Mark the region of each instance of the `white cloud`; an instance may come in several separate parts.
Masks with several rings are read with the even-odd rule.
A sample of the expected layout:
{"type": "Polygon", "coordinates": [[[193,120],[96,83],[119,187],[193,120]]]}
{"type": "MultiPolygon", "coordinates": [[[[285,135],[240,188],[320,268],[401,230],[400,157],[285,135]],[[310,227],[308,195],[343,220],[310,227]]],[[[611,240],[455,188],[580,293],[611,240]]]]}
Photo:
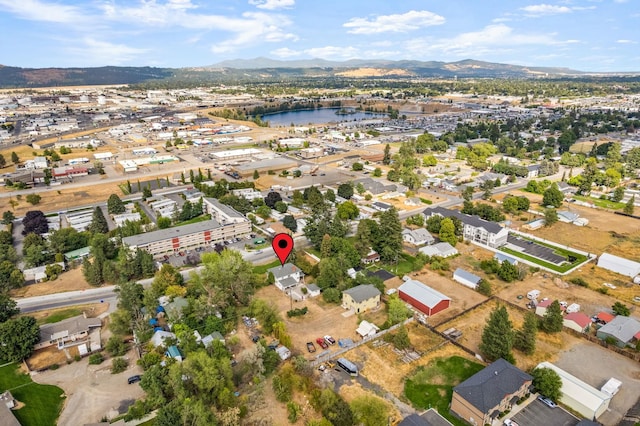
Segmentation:
{"type": "Polygon", "coordinates": [[[332,59],[339,60],[351,59],[358,58],[358,49],[350,46],[345,47],[331,46],[325,46],[323,47],[317,47],[304,50],[304,53],[314,58],[332,59]]]}
{"type": "Polygon", "coordinates": [[[614,0],[614,3],[622,4],[623,3],[627,3],[628,0],[614,0]]]}
{"type": "Polygon", "coordinates": [[[518,33],[512,28],[504,24],[491,24],[478,31],[463,33],[451,38],[432,39],[428,38],[418,38],[410,40],[406,43],[408,51],[419,57],[438,55],[444,55],[460,57],[476,57],[492,53],[507,52],[521,46],[555,46],[578,42],[577,40],[560,41],[555,39],[556,34],[518,33]]]}
{"type": "Polygon", "coordinates": [[[569,13],[573,10],[571,8],[564,6],[558,6],[546,4],[540,4],[536,5],[531,5],[521,8],[528,16],[542,16],[560,14],[569,13]]]}
{"type": "Polygon", "coordinates": [[[371,19],[365,18],[353,18],[342,25],[346,28],[349,28],[348,32],[354,34],[373,34],[387,32],[406,32],[419,29],[428,26],[440,25],[445,22],[445,18],[441,16],[426,10],[420,11],[413,10],[403,14],[383,15],[371,19]]]}
{"type": "Polygon", "coordinates": [[[249,0],[249,4],[254,5],[258,8],[263,9],[269,10],[273,10],[281,8],[289,8],[295,5],[295,0],[249,0]]]}
{"type": "Polygon", "coordinates": [[[24,19],[45,22],[74,24],[86,20],[87,16],[83,13],[82,9],[75,6],[65,5],[54,3],[48,3],[37,0],[0,0],[0,5],[3,10],[3,14],[9,13],[17,15],[24,19]]]}
{"type": "Polygon", "coordinates": [[[298,56],[300,56],[303,52],[290,49],[291,48],[284,47],[282,48],[281,48],[270,51],[270,54],[280,58],[288,58],[298,56]]]}
{"type": "Polygon", "coordinates": [[[620,39],[616,41],[616,43],[623,44],[636,44],[638,43],[632,40],[626,39],[620,39]]]}
{"type": "Polygon", "coordinates": [[[89,37],[87,37],[81,40],[82,45],[78,46],[76,41],[74,46],[66,49],[70,54],[78,56],[85,64],[100,65],[108,64],[113,65],[120,65],[129,63],[143,54],[148,52],[148,49],[136,48],[122,44],[117,44],[99,40],[89,37]]]}
{"type": "Polygon", "coordinates": [[[510,18],[506,18],[502,17],[504,18],[496,18],[492,19],[492,22],[494,23],[498,23],[509,22],[513,20],[510,18]]]}

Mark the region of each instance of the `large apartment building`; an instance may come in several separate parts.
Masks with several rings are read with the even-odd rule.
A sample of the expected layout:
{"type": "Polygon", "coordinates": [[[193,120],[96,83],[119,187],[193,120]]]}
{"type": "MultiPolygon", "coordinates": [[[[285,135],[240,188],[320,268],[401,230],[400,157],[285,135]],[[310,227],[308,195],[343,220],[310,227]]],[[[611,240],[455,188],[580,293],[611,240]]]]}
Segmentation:
{"type": "Polygon", "coordinates": [[[214,219],[172,228],[164,229],[146,233],[123,238],[122,242],[132,250],[139,248],[151,253],[155,257],[165,254],[169,254],[198,247],[202,247],[238,237],[243,237],[251,232],[251,224],[249,220],[245,218],[245,221],[241,221],[222,224],[214,219]]]}
{"type": "Polygon", "coordinates": [[[463,223],[463,235],[465,239],[486,245],[490,247],[497,248],[506,244],[509,232],[509,230],[501,226],[497,223],[485,220],[477,216],[467,215],[455,210],[451,210],[440,207],[432,207],[424,210],[423,214],[427,219],[434,215],[439,215],[445,217],[456,217],[463,223]]]}

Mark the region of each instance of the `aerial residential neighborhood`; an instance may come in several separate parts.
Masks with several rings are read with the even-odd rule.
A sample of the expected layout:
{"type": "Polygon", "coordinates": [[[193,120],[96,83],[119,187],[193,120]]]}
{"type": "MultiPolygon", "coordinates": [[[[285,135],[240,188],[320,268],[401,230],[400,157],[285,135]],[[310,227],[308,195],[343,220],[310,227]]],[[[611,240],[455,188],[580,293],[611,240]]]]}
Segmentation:
{"type": "Polygon", "coordinates": [[[98,425],[499,426],[640,426],[640,84],[637,66],[637,17],[631,1],[542,4],[461,1],[459,5],[327,3],[275,0],[215,3],[169,0],[103,3],[38,1],[6,4],[2,21],[13,38],[7,54],[15,64],[0,67],[0,426],[98,425]],[[589,17],[608,29],[598,32],[589,17]]]}

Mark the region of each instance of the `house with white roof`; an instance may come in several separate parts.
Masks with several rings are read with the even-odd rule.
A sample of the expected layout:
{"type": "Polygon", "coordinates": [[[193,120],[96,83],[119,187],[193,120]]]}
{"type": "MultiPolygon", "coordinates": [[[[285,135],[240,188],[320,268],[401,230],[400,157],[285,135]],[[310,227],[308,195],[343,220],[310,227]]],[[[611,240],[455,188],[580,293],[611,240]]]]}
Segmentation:
{"type": "Polygon", "coordinates": [[[298,267],[291,263],[287,263],[282,266],[277,266],[269,269],[268,272],[273,274],[275,287],[285,292],[295,287],[302,282],[304,274],[302,272],[298,267]]]}
{"type": "Polygon", "coordinates": [[[435,240],[434,238],[425,228],[419,228],[417,229],[404,229],[402,232],[402,236],[403,240],[409,243],[417,246],[434,244],[435,240]]]}
{"type": "Polygon", "coordinates": [[[502,227],[498,223],[485,220],[477,216],[467,215],[455,210],[451,210],[439,207],[425,209],[423,213],[426,219],[437,214],[443,217],[456,217],[463,223],[463,235],[465,239],[491,247],[496,248],[506,245],[509,232],[507,228],[502,227]]]}
{"type": "Polygon", "coordinates": [[[446,242],[441,242],[428,246],[420,247],[419,252],[431,257],[432,256],[436,256],[445,258],[456,255],[458,254],[458,250],[453,247],[450,243],[446,242]]]}
{"type": "Polygon", "coordinates": [[[598,259],[597,266],[617,273],[623,275],[633,278],[640,274],[640,263],[617,256],[606,253],[603,253],[598,259]]]}
{"type": "Polygon", "coordinates": [[[453,274],[453,280],[473,289],[476,289],[482,279],[482,278],[476,275],[461,268],[457,268],[453,274]]]}

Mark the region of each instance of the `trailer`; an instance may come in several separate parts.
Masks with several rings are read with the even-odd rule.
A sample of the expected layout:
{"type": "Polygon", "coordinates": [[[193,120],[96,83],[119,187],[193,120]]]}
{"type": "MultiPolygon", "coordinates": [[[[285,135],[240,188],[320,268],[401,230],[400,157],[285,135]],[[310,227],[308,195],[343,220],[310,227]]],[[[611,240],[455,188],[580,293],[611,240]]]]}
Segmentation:
{"type": "Polygon", "coordinates": [[[614,378],[611,378],[602,386],[601,391],[607,395],[611,397],[613,397],[619,391],[622,384],[622,382],[614,378]]]}

